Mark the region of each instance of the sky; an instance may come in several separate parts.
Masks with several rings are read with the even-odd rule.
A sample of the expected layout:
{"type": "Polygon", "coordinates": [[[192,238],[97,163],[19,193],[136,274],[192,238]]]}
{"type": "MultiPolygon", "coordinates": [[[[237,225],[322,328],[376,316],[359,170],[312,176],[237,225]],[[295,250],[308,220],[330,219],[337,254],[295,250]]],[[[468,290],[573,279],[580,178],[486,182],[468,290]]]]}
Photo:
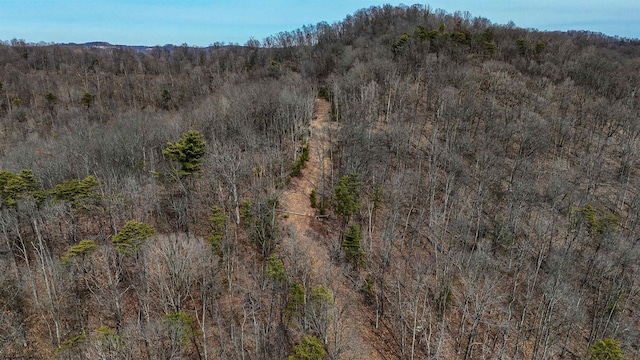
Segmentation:
{"type": "MultiPolygon", "coordinates": [[[[385,4],[398,5],[402,2],[366,0],[181,0],[0,0],[0,40],[22,39],[30,43],[58,43],[104,41],[114,44],[151,46],[169,44],[199,46],[207,46],[216,42],[244,44],[251,38],[261,40],[268,36],[324,21],[331,23],[339,21],[360,9],[385,4]]],[[[518,27],[531,28],[547,31],[560,30],[586,30],[627,38],[640,38],[640,0],[465,0],[438,1],[419,3],[451,13],[458,11],[469,11],[473,17],[479,16],[486,18],[495,24],[505,24],[512,20],[518,27]]]]}

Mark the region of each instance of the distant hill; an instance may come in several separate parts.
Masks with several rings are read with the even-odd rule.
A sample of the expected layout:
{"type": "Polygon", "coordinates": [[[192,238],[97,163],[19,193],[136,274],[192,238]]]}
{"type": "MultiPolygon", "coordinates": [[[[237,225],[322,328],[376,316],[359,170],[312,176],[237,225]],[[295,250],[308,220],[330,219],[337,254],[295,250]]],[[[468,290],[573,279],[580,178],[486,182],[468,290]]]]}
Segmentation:
{"type": "MultiPolygon", "coordinates": [[[[140,53],[147,53],[155,49],[163,49],[171,52],[177,48],[183,47],[173,44],[169,44],[152,46],[136,45],[126,45],[112,44],[108,42],[94,41],[96,42],[76,43],[62,43],[57,45],[73,47],[82,47],[94,49],[128,49],[140,53]]],[[[213,50],[220,49],[242,48],[245,46],[236,45],[232,45],[214,45],[206,47],[201,47],[197,48],[208,52],[213,50]]],[[[46,46],[56,45],[56,44],[47,44],[46,46]]],[[[188,47],[192,49],[194,47],[188,47]]]]}
{"type": "MultiPolygon", "coordinates": [[[[133,50],[137,52],[147,52],[154,48],[158,47],[158,46],[153,47],[149,46],[133,45],[115,45],[108,42],[94,41],[96,42],[78,43],[68,43],[58,44],[64,46],[83,47],[101,49],[112,49],[116,48],[121,49],[129,49],[133,50]]],[[[171,50],[176,46],[172,45],[165,45],[160,47],[165,48],[171,50]]]]}

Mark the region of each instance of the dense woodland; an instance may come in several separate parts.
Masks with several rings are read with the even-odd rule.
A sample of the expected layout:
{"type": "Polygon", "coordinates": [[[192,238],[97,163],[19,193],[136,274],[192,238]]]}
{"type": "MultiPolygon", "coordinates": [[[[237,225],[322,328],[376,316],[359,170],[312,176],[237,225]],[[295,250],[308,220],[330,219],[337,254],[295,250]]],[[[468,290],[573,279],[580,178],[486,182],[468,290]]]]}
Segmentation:
{"type": "Polygon", "coordinates": [[[142,52],[124,47],[95,48],[9,41],[0,44],[0,357],[10,359],[365,359],[367,346],[378,359],[600,359],[601,353],[623,354],[626,359],[640,359],[640,41],[587,32],[540,32],[422,6],[365,8],[335,24],[321,23],[238,46],[152,48],[142,52]],[[326,279],[312,278],[301,265],[308,254],[282,255],[279,197],[304,165],[305,147],[317,97],[331,102],[331,120],[337,124],[328,152],[332,167],[310,197],[317,210],[318,243],[327,248],[341,275],[326,279]],[[346,333],[349,317],[363,317],[375,337],[362,344],[346,333]],[[349,299],[338,299],[337,285],[353,290],[349,299]]]}

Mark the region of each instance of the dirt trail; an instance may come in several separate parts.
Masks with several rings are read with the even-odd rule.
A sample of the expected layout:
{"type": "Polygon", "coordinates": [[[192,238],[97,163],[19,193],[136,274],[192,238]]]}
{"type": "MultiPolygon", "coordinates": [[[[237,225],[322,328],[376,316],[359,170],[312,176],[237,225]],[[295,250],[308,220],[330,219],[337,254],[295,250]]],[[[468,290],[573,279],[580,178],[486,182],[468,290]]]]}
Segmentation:
{"type": "Polygon", "coordinates": [[[352,290],[351,281],[345,276],[340,268],[331,262],[328,244],[334,241],[319,233],[319,231],[337,238],[334,229],[326,229],[329,225],[315,216],[315,211],[310,204],[310,194],[313,188],[320,192],[324,181],[328,179],[331,169],[330,159],[326,155],[330,144],[331,134],[335,132],[337,124],[330,121],[331,104],[327,101],[322,99],[316,99],[316,113],[311,125],[311,135],[308,141],[310,157],[300,176],[293,179],[280,199],[281,206],[283,211],[280,216],[281,223],[287,231],[282,243],[282,250],[289,262],[304,256],[308,262],[307,266],[314,284],[321,284],[333,292],[335,300],[334,322],[330,331],[329,348],[344,347],[340,358],[359,359],[383,359],[384,357],[370,346],[379,341],[378,337],[372,332],[368,317],[363,312],[362,305],[356,300],[359,295],[352,290]],[[337,335],[333,330],[337,325],[338,330],[337,335]]]}
{"type": "Polygon", "coordinates": [[[312,229],[312,222],[318,221],[315,217],[315,212],[310,203],[310,194],[313,189],[320,189],[322,185],[323,166],[328,172],[330,168],[329,158],[321,159],[324,152],[328,145],[327,130],[330,125],[329,115],[330,105],[326,100],[316,100],[316,113],[311,125],[311,135],[308,140],[309,152],[309,158],[304,169],[302,169],[300,176],[293,178],[280,200],[282,210],[286,211],[281,218],[281,222],[289,231],[291,236],[286,236],[283,242],[284,248],[290,250],[294,247],[306,250],[308,256],[312,262],[313,274],[318,276],[330,261],[329,255],[326,248],[312,238],[317,236],[312,229]],[[297,244],[290,244],[293,240],[297,244]]]}

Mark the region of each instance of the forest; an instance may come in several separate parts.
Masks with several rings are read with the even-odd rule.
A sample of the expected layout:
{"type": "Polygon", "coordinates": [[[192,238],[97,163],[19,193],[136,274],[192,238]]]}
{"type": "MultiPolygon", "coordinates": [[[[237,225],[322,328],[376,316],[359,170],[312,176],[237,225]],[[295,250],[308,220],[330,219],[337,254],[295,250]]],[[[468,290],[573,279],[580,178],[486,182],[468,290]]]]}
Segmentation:
{"type": "Polygon", "coordinates": [[[156,47],[148,49],[29,43],[17,39],[0,42],[0,359],[640,359],[640,41],[585,31],[544,32],[420,5],[363,9],[334,24],[318,23],[238,45],[156,47]]]}

